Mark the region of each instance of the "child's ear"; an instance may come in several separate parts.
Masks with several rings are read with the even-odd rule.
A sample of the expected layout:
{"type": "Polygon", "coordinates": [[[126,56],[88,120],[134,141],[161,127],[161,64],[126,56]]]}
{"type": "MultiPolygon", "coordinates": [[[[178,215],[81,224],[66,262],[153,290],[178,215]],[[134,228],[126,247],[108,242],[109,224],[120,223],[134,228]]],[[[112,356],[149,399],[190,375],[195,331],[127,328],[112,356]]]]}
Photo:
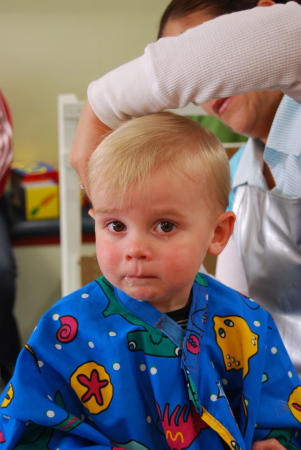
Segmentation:
{"type": "Polygon", "coordinates": [[[92,208],[90,208],[88,212],[89,215],[94,219],[95,219],[94,209],[92,208]]]}
{"type": "Polygon", "coordinates": [[[219,255],[225,247],[233,231],[235,220],[236,219],[235,215],[232,211],[228,211],[221,214],[218,219],[217,223],[215,227],[214,234],[210,245],[208,249],[208,253],[215,255],[219,255]]]}

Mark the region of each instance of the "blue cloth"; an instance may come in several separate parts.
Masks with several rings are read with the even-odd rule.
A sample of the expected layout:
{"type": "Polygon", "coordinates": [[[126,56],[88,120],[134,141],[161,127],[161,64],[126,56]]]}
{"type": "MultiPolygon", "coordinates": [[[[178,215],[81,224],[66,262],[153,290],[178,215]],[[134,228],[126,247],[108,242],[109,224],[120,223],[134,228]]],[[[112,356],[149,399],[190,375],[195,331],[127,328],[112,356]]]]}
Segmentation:
{"type": "Polygon", "coordinates": [[[228,206],[227,210],[232,210],[235,193],[233,189],[233,181],[237,172],[238,167],[242,156],[245,150],[245,146],[241,146],[235,153],[231,158],[229,162],[230,164],[230,173],[232,190],[229,195],[228,206]]]}
{"type": "Polygon", "coordinates": [[[301,448],[301,388],[299,379],[288,357],[271,316],[256,303],[207,276],[198,273],[193,287],[189,321],[186,333],[167,316],[161,313],[148,303],[136,301],[112,286],[102,277],[56,303],[42,318],[19,357],[15,374],[1,397],[0,434],[0,450],[14,449],[94,449],[105,450],[122,448],[131,450],[206,449],[222,450],[229,447],[235,450],[250,448],[253,441],[275,436],[290,450],[301,448]]]}
{"type": "Polygon", "coordinates": [[[291,97],[284,96],[278,108],[265,147],[262,142],[257,139],[249,139],[246,145],[240,148],[230,160],[230,170],[232,182],[232,191],[229,198],[229,203],[228,210],[232,209],[236,188],[241,185],[247,184],[260,187],[266,190],[266,183],[262,172],[264,160],[269,167],[274,178],[276,186],[276,190],[282,194],[291,197],[301,197],[301,104],[297,103],[291,97]]]}

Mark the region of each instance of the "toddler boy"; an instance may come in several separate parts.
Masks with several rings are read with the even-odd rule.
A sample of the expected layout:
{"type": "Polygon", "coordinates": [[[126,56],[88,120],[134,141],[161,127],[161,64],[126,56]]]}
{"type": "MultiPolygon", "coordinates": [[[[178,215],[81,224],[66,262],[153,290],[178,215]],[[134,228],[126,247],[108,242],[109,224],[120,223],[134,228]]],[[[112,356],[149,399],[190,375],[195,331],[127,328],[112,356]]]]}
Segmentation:
{"type": "Polygon", "coordinates": [[[95,151],[89,160],[88,190],[92,205],[91,214],[95,220],[96,250],[99,264],[104,276],[59,301],[43,317],[19,357],[15,373],[1,399],[0,436],[0,449],[126,449],[130,450],[207,449],[250,449],[253,442],[264,439],[275,438],[289,449],[300,449],[301,391],[299,379],[291,363],[270,315],[252,300],[198,272],[207,252],[216,255],[223,250],[232,232],[235,218],[233,211],[225,212],[230,188],[228,159],[222,145],[213,134],[192,120],[168,113],[161,113],[129,121],[107,136],[95,151]]]}

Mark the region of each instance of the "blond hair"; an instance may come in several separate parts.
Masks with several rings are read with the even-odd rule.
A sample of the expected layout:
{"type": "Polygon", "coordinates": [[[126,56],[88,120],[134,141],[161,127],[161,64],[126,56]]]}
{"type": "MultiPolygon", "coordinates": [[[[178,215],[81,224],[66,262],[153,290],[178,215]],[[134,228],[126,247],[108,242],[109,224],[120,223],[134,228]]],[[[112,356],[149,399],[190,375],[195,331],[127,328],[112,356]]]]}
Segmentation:
{"type": "Polygon", "coordinates": [[[205,186],[209,204],[225,209],[228,204],[228,197],[230,190],[230,184],[229,165],[226,153],[221,143],[213,133],[192,119],[166,112],[162,112],[134,119],[123,124],[116,130],[106,136],[91,156],[88,166],[88,188],[90,192],[96,189],[109,189],[122,203],[133,186],[141,186],[150,177],[151,173],[160,167],[165,166],[178,175],[194,181],[202,186],[202,194],[205,186]]]}

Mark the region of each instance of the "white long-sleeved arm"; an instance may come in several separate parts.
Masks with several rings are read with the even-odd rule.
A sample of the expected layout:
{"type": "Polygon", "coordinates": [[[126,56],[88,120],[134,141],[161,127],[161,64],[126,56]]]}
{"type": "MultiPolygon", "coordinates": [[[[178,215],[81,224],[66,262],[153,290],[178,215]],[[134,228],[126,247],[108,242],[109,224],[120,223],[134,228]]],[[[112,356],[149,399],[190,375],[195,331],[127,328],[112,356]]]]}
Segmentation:
{"type": "Polygon", "coordinates": [[[292,1],[287,4],[268,7],[259,7],[249,10],[222,16],[196,27],[177,37],[165,38],[147,46],[144,55],[112,71],[89,85],[88,98],[92,108],[99,119],[113,130],[124,120],[169,108],[185,107],[189,102],[200,104],[212,99],[236,95],[250,90],[279,89],[301,103],[301,6],[292,1]]]}

